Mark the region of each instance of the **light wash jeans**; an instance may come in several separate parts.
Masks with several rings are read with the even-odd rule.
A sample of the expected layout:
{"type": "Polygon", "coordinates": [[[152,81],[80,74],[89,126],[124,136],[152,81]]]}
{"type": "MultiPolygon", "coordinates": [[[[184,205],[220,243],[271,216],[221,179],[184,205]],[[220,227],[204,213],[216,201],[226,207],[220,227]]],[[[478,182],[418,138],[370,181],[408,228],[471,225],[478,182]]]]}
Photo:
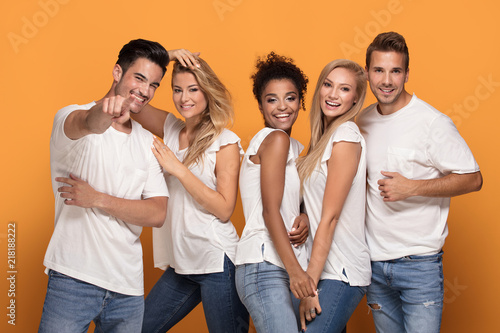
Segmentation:
{"type": "Polygon", "coordinates": [[[250,264],[238,265],[236,269],[236,285],[239,296],[241,300],[248,310],[258,333],[293,333],[299,330],[292,302],[292,295],[289,288],[289,277],[286,270],[268,262],[264,261],[263,262],[250,264]]]}
{"type": "Polygon", "coordinates": [[[393,260],[372,262],[372,282],[367,291],[367,303],[371,307],[376,328],[378,333],[396,333],[401,332],[414,333],[418,332],[435,333],[440,332],[444,293],[442,259],[442,252],[437,254],[428,256],[409,256],[393,260]]]}
{"type": "MultiPolygon", "coordinates": [[[[365,294],[367,287],[351,286],[343,281],[328,279],[319,280],[318,286],[319,294],[319,300],[322,311],[317,317],[310,322],[306,322],[307,326],[307,333],[341,333],[346,332],[345,328],[352,314],[365,294]]],[[[299,307],[300,301],[296,300],[294,303],[300,326],[300,320],[299,307]]]]}
{"type": "Polygon", "coordinates": [[[50,269],[46,298],[38,333],[74,333],[87,332],[91,321],[95,322],[95,332],[118,333],[128,333],[141,332],[144,307],[144,297],[125,295],[107,290],[102,288],[70,277],[50,269]]]}
{"type": "Polygon", "coordinates": [[[160,278],[146,298],[143,328],[143,333],[166,332],[193,310],[201,301],[202,303],[209,332],[216,333],[247,333],[249,328],[249,316],[247,311],[237,295],[235,284],[235,267],[226,255],[224,261],[224,272],[218,273],[182,275],[175,272],[173,268],[168,268],[160,278]]]}

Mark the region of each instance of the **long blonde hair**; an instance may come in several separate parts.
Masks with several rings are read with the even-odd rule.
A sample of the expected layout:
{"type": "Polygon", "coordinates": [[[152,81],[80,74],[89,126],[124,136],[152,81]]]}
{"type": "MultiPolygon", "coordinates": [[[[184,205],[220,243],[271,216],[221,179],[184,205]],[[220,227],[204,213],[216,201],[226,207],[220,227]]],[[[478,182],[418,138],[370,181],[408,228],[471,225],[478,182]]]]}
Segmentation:
{"type": "Polygon", "coordinates": [[[234,119],[234,112],[230,93],[207,63],[202,58],[197,57],[201,67],[190,68],[182,66],[178,61],[175,61],[172,74],[172,87],[174,77],[180,73],[189,73],[193,74],[197,82],[207,101],[207,108],[202,112],[200,121],[196,127],[196,133],[192,143],[189,144],[183,163],[184,165],[189,166],[196,163],[203,162],[202,157],[204,153],[222,132],[225,128],[233,125],[234,119]]]}
{"type": "Polygon", "coordinates": [[[352,121],[362,108],[365,98],[367,85],[365,72],[361,66],[351,60],[341,59],[337,59],[326,65],[319,76],[314,93],[310,113],[311,138],[306,156],[299,158],[297,162],[297,167],[302,184],[311,176],[315,168],[319,164],[331,136],[340,125],[348,121],[352,121]],[[344,68],[352,72],[355,76],[357,102],[345,113],[339,116],[335,119],[327,126],[326,118],[321,109],[320,92],[323,84],[326,78],[335,68],[344,68]]]}

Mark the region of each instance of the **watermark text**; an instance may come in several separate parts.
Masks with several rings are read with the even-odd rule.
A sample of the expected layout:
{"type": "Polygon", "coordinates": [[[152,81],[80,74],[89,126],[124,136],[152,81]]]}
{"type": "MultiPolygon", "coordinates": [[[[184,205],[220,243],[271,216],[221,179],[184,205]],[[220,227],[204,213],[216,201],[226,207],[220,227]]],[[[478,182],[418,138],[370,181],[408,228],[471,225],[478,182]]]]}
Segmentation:
{"type": "Polygon", "coordinates": [[[8,324],[12,325],[16,325],[16,278],[17,274],[16,263],[16,222],[9,222],[7,225],[7,273],[8,289],[7,293],[8,299],[7,314],[7,318],[8,324]]]}
{"type": "Polygon", "coordinates": [[[39,8],[34,14],[21,17],[21,27],[19,32],[8,32],[7,37],[15,53],[19,53],[21,45],[26,44],[31,40],[37,36],[40,30],[47,25],[51,18],[55,17],[58,13],[60,9],[60,5],[65,5],[71,0],[40,0],[38,3],[39,8]]]}

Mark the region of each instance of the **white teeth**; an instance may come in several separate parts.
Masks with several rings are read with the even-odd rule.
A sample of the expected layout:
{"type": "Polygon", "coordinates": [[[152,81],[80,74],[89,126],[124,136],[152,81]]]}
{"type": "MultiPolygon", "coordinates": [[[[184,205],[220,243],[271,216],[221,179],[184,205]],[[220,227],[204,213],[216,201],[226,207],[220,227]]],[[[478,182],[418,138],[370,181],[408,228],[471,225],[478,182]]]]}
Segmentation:
{"type": "Polygon", "coordinates": [[[341,105],[338,103],[326,101],[326,104],[330,106],[333,106],[336,107],[341,105]]]}
{"type": "Polygon", "coordinates": [[[132,96],[135,97],[138,101],[142,102],[141,103],[145,101],[145,99],[143,98],[138,97],[140,96],[134,95],[132,96]]]}
{"type": "Polygon", "coordinates": [[[274,117],[281,118],[286,118],[290,116],[289,114],[279,114],[274,117]]]}
{"type": "Polygon", "coordinates": [[[387,89],[389,90],[383,89],[381,89],[383,92],[388,93],[392,91],[392,89],[387,89]]]}

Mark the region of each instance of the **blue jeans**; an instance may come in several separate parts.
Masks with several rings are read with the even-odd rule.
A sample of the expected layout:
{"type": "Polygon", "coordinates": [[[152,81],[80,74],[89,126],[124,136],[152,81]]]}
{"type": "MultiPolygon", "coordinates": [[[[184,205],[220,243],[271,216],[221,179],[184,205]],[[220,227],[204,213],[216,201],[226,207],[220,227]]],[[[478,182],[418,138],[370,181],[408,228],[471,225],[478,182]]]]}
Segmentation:
{"type": "Polygon", "coordinates": [[[394,260],[372,262],[372,282],[367,291],[367,302],[372,311],[377,333],[407,332],[409,333],[418,332],[435,333],[440,331],[444,293],[442,259],[442,252],[437,254],[428,256],[409,256],[394,260]]]}
{"type": "Polygon", "coordinates": [[[72,333],[87,332],[91,321],[95,322],[95,332],[109,332],[118,333],[141,332],[144,304],[144,297],[125,295],[107,290],[102,288],[70,277],[50,269],[46,298],[38,333],[72,333]]]}
{"type": "Polygon", "coordinates": [[[202,303],[209,332],[218,333],[233,333],[248,332],[249,326],[249,314],[239,299],[236,291],[234,277],[235,267],[226,255],[224,261],[224,272],[218,273],[182,275],[177,273],[171,268],[167,269],[157,282],[145,300],[145,309],[143,325],[143,332],[147,333],[158,332],[166,332],[193,310],[201,301],[202,303]]]}
{"type": "MultiPolygon", "coordinates": [[[[329,279],[319,280],[318,286],[319,294],[319,300],[322,312],[315,317],[311,322],[307,322],[307,333],[315,333],[319,332],[326,333],[340,333],[345,332],[345,328],[349,319],[366,292],[367,287],[352,286],[342,281],[329,279]]],[[[298,309],[300,301],[294,302],[299,322],[300,320],[298,309]]]]}
{"type": "Polygon", "coordinates": [[[238,265],[236,269],[236,285],[240,299],[248,310],[258,333],[282,333],[298,332],[297,320],[295,314],[292,303],[292,295],[289,288],[289,276],[285,270],[268,262],[264,261],[260,263],[238,265]]]}

